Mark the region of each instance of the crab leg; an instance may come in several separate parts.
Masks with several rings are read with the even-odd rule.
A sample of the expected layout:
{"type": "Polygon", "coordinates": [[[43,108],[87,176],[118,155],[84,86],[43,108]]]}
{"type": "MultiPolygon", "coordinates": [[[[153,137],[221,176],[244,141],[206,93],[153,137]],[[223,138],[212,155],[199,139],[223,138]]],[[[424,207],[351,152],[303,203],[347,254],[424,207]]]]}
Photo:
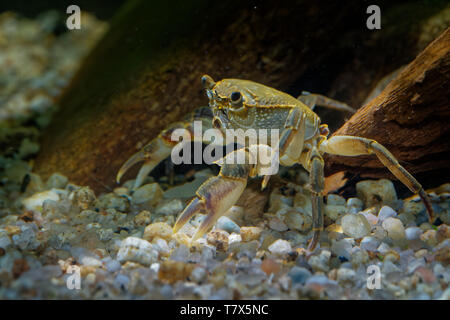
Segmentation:
{"type": "Polygon", "coordinates": [[[345,156],[353,156],[375,154],[382,163],[404,184],[414,193],[419,194],[427,210],[429,216],[429,220],[432,221],[433,215],[433,211],[430,199],[419,182],[407,171],[387,149],[376,141],[360,137],[348,136],[336,136],[324,141],[320,146],[320,150],[327,153],[345,156]]]}
{"type": "Polygon", "coordinates": [[[315,106],[320,106],[335,110],[348,112],[353,113],[357,111],[345,103],[335,100],[319,94],[315,94],[307,92],[308,91],[303,91],[301,95],[296,98],[305,104],[313,110],[315,106]]]}
{"type": "Polygon", "coordinates": [[[192,200],[179,216],[173,228],[174,234],[178,231],[197,213],[205,213],[207,215],[193,237],[192,241],[202,237],[227,210],[236,203],[246,186],[248,177],[252,167],[248,161],[248,151],[245,149],[240,149],[230,153],[226,157],[235,155],[242,152],[246,152],[246,162],[243,164],[229,164],[222,160],[222,166],[218,176],[212,177],[203,183],[196,192],[197,196],[192,200]]]}
{"type": "MultiPolygon", "coordinates": [[[[306,128],[306,114],[302,113],[301,109],[297,108],[293,108],[290,112],[286,120],[285,127],[281,135],[278,145],[278,153],[273,153],[281,155],[279,161],[286,165],[293,165],[297,160],[301,153],[303,149],[304,139],[306,128]]],[[[262,189],[265,189],[268,183],[270,176],[266,174],[262,181],[262,189]]]]}
{"type": "Polygon", "coordinates": [[[188,130],[191,136],[191,140],[194,140],[195,136],[193,134],[193,121],[202,121],[202,131],[211,128],[212,113],[208,107],[205,107],[197,109],[186,117],[184,121],[177,122],[171,125],[160,133],[160,134],[127,160],[119,170],[116,179],[117,183],[119,183],[122,177],[131,167],[140,162],[144,161],[144,164],[141,168],[135,180],[134,188],[138,188],[143,182],[147,175],[162,161],[170,155],[173,148],[179,141],[171,141],[171,134],[177,129],[184,129],[188,130]]]}
{"type": "Polygon", "coordinates": [[[309,164],[310,178],[310,182],[312,202],[312,207],[313,229],[314,232],[313,237],[308,247],[308,251],[311,252],[315,249],[318,243],[321,231],[323,230],[323,221],[324,207],[323,200],[324,178],[324,162],[322,157],[316,147],[313,147],[310,156],[309,164]]]}

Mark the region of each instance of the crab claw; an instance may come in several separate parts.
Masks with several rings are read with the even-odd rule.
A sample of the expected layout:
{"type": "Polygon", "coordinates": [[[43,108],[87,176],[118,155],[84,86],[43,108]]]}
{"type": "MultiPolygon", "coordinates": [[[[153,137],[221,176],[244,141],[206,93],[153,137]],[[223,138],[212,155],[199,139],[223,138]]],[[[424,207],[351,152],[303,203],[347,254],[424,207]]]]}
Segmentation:
{"type": "Polygon", "coordinates": [[[115,180],[119,183],[123,175],[133,166],[141,161],[145,161],[138,174],[135,181],[134,188],[138,188],[142,184],[144,180],[151,171],[163,160],[170,155],[171,148],[162,141],[160,137],[157,137],[139,151],[129,158],[122,166],[119,170],[115,180]]]}
{"type": "Polygon", "coordinates": [[[197,213],[207,213],[206,217],[196,231],[191,241],[194,241],[203,236],[227,210],[233,206],[237,201],[246,187],[249,170],[249,166],[245,165],[227,165],[225,164],[218,176],[213,177],[204,182],[197,191],[197,195],[182,212],[176,222],[173,228],[174,234],[178,231],[197,213]]]}

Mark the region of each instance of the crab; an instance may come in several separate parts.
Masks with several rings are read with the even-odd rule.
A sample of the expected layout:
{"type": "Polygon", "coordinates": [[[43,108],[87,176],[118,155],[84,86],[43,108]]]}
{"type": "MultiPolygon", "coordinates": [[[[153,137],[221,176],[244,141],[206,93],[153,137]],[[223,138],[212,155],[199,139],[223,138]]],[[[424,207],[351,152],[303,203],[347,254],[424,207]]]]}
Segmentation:
{"type": "Polygon", "coordinates": [[[344,111],[355,112],[352,108],[345,104],[318,94],[312,94],[305,92],[297,98],[267,86],[249,80],[233,79],[225,79],[216,82],[209,75],[203,75],[201,81],[209,99],[209,106],[196,109],[182,121],[173,124],[163,131],[154,139],[126,161],[117,174],[118,183],[125,172],[136,163],[144,161],[135,181],[134,188],[138,188],[155,166],[170,155],[172,149],[179,142],[171,140],[171,134],[177,129],[185,129],[193,133],[193,121],[201,121],[203,130],[216,128],[224,135],[227,129],[279,129],[280,135],[276,144],[241,146],[227,154],[218,163],[221,167],[219,174],[210,178],[199,187],[195,196],[182,211],[173,227],[174,233],[178,232],[196,213],[207,214],[190,241],[195,241],[209,231],[220,217],[237,202],[246,187],[248,178],[263,175],[262,188],[266,187],[270,176],[260,162],[249,161],[259,149],[269,148],[272,154],[277,154],[279,163],[284,166],[301,165],[309,172],[309,184],[312,200],[313,235],[306,250],[313,252],[317,246],[320,234],[323,229],[324,199],[324,153],[345,156],[374,155],[404,184],[414,193],[419,195],[426,207],[430,221],[433,214],[430,199],[419,182],[404,168],[388,150],[375,140],[354,136],[334,136],[328,138],[329,133],[328,126],[321,123],[321,119],[313,110],[315,104],[344,111]],[[246,161],[239,163],[224,160],[234,156],[242,156],[246,161]]]}

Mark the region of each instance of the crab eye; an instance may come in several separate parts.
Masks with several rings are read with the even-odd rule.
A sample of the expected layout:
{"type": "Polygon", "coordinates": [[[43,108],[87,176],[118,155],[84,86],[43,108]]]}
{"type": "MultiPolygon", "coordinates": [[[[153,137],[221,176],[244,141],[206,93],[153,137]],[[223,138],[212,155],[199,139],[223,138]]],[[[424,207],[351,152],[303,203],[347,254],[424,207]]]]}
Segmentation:
{"type": "Polygon", "coordinates": [[[215,83],[213,79],[209,76],[208,75],[204,75],[203,77],[202,75],[201,82],[203,87],[208,90],[208,89],[212,89],[215,85],[215,83]]]}
{"type": "Polygon", "coordinates": [[[240,92],[236,91],[234,92],[232,92],[230,98],[233,103],[238,103],[241,98],[242,97],[240,92]]]}

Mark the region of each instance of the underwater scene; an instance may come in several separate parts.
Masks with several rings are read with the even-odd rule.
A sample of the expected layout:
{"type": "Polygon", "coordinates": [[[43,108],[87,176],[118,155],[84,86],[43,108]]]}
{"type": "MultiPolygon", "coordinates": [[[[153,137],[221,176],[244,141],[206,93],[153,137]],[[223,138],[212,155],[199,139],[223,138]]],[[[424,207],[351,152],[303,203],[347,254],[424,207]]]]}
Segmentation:
{"type": "MultiPolygon", "coordinates": [[[[136,0],[82,1],[7,1],[0,3],[0,300],[113,300],[450,300],[450,2],[438,0],[388,1],[155,1],[136,0]]],[[[177,314],[198,315],[204,311],[188,305],[177,314]]],[[[265,310],[254,306],[246,311],[265,315],[265,310]]]]}

